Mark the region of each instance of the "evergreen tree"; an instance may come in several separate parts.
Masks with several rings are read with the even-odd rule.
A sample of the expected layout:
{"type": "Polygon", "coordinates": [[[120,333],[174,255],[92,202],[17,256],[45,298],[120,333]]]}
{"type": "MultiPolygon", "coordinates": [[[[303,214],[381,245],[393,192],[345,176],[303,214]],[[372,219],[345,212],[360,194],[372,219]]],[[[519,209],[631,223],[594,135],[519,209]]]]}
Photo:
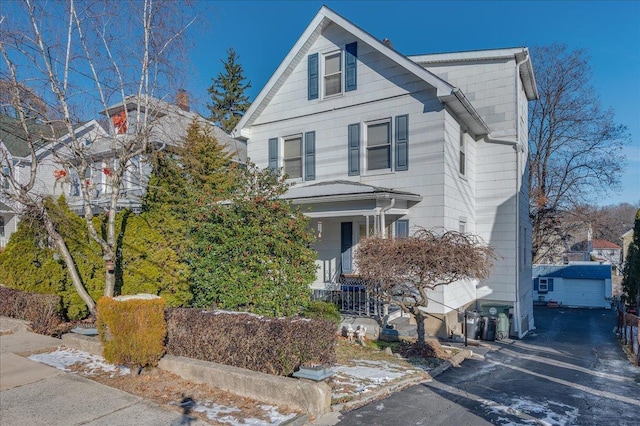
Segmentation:
{"type": "Polygon", "coordinates": [[[220,72],[215,80],[212,77],[213,84],[207,89],[212,99],[212,105],[207,105],[211,113],[210,119],[219,127],[229,134],[233,129],[250,105],[249,99],[245,92],[251,86],[250,82],[244,83],[245,77],[243,73],[242,65],[238,62],[239,57],[232,47],[227,50],[228,56],[226,62],[221,60],[224,67],[224,72],[220,72]]]}
{"type": "Polygon", "coordinates": [[[288,188],[285,180],[268,170],[261,170],[251,163],[242,172],[238,188],[231,196],[230,203],[209,203],[201,202],[194,228],[194,249],[192,259],[194,286],[195,306],[244,311],[275,317],[297,315],[310,303],[309,283],[316,277],[315,253],[310,247],[314,240],[306,217],[288,201],[280,198],[288,188]]]}
{"type": "Polygon", "coordinates": [[[640,208],[636,215],[633,233],[634,231],[633,239],[629,246],[627,257],[625,260],[624,274],[622,284],[628,305],[635,303],[637,308],[640,308],[640,208]]]}

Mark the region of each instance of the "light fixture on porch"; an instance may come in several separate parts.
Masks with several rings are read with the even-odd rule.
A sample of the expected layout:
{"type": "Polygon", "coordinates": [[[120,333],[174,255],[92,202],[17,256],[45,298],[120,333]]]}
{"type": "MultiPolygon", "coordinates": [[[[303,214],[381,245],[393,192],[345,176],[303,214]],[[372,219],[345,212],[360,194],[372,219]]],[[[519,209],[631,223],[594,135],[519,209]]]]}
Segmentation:
{"type": "Polygon", "coordinates": [[[318,220],[317,225],[318,234],[318,238],[321,238],[322,236],[322,221],[320,220],[318,220]]]}

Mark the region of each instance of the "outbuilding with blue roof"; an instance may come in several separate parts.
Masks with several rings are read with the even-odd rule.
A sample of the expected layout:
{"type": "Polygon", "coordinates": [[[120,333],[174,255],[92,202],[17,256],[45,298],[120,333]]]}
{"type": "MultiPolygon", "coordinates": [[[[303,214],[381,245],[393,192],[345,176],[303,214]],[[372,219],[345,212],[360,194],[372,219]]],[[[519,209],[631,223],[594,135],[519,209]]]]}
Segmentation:
{"type": "Polygon", "coordinates": [[[592,262],[583,264],[551,265],[534,265],[532,270],[534,289],[533,296],[534,302],[544,303],[555,302],[563,306],[597,308],[611,308],[610,299],[612,295],[612,266],[608,264],[603,264],[592,262]]]}

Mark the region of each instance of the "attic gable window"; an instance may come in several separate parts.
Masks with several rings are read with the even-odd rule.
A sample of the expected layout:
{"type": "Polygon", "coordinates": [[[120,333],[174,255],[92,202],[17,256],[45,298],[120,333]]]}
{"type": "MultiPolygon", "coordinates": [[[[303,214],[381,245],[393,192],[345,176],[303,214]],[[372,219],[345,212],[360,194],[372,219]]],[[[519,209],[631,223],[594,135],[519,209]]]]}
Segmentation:
{"type": "Polygon", "coordinates": [[[357,41],[346,45],[344,49],[321,54],[317,53],[310,54],[307,61],[308,73],[308,99],[313,100],[321,97],[325,98],[334,96],[357,89],[357,41]]]}
{"type": "Polygon", "coordinates": [[[335,52],[324,56],[324,96],[326,97],[336,95],[342,93],[342,67],[341,52],[335,52]]]}

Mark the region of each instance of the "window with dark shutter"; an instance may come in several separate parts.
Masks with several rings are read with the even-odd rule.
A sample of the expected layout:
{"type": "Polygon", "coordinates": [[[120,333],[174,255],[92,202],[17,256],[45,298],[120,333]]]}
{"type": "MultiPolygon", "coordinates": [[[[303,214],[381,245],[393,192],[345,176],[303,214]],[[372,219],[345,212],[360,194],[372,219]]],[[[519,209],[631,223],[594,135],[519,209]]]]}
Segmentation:
{"type": "Polygon", "coordinates": [[[310,100],[318,98],[319,90],[319,82],[318,75],[319,77],[318,56],[318,52],[308,56],[308,99],[310,100]]]}
{"type": "Polygon", "coordinates": [[[315,136],[315,131],[305,133],[305,180],[315,180],[315,163],[316,159],[315,136]]]}
{"type": "Polygon", "coordinates": [[[408,150],[408,135],[409,131],[408,126],[408,115],[396,116],[396,146],[395,169],[397,171],[404,171],[408,170],[408,163],[409,159],[408,150]]]}
{"type": "Polygon", "coordinates": [[[278,167],[278,138],[273,138],[268,140],[268,168],[273,171],[277,171],[278,167]]]}
{"type": "Polygon", "coordinates": [[[352,91],[357,89],[357,42],[353,42],[345,46],[345,92],[352,91]]]}
{"type": "Polygon", "coordinates": [[[360,123],[348,125],[348,175],[351,176],[360,175],[360,123]]]}

